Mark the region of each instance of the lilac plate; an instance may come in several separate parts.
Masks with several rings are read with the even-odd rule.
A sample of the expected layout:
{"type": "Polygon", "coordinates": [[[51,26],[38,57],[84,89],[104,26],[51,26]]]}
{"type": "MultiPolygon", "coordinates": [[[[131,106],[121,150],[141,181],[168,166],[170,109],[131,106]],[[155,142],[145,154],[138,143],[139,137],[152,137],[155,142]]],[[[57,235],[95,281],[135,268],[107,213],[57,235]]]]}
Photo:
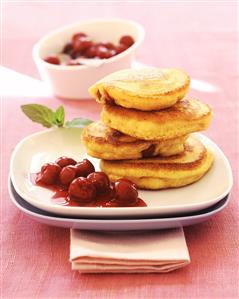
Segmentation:
{"type": "Polygon", "coordinates": [[[193,213],[175,217],[171,216],[148,218],[140,218],[134,219],[130,218],[114,219],[95,219],[61,216],[57,215],[38,209],[30,204],[18,195],[13,186],[10,179],[8,187],[11,199],[15,206],[31,218],[37,221],[45,224],[54,226],[72,228],[92,230],[110,230],[119,231],[130,230],[141,230],[164,229],[193,225],[207,220],[225,208],[229,201],[230,194],[227,194],[224,198],[214,205],[206,209],[193,213]]]}

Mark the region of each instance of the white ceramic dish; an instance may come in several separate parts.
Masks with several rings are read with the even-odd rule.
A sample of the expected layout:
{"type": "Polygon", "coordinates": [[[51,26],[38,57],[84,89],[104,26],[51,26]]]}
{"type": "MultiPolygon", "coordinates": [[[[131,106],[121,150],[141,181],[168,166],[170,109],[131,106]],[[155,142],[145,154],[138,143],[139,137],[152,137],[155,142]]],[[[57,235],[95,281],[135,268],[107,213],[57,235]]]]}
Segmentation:
{"type": "Polygon", "coordinates": [[[47,225],[69,228],[93,230],[103,230],[107,231],[109,230],[114,231],[145,230],[164,229],[194,225],[208,220],[226,207],[229,201],[230,194],[226,195],[224,198],[214,205],[204,210],[191,214],[187,214],[177,217],[159,217],[155,218],[127,219],[91,219],[66,217],[55,215],[37,208],[33,206],[23,199],[18,195],[9,178],[9,185],[8,185],[10,197],[15,206],[28,216],[34,220],[47,225]]]}
{"type": "MultiPolygon", "coordinates": [[[[207,208],[217,202],[230,192],[232,185],[232,174],[229,162],[220,149],[208,138],[200,134],[195,135],[214,151],[215,159],[215,163],[208,173],[199,181],[186,187],[157,191],[140,191],[139,196],[147,202],[147,207],[108,208],[74,207],[56,205],[51,201],[52,191],[32,184],[29,178],[29,174],[38,172],[44,163],[53,161],[62,155],[66,155],[78,160],[85,158],[86,154],[80,139],[81,129],[73,128],[70,129],[63,128],[59,129],[51,129],[34,134],[22,140],[16,147],[11,157],[10,174],[13,185],[19,195],[31,204],[41,209],[54,213],[63,215],[99,217],[117,217],[128,216],[132,217],[189,213],[207,208]]],[[[98,160],[87,157],[95,164],[97,170],[98,160]]]]}
{"type": "Polygon", "coordinates": [[[129,20],[119,19],[96,19],[77,23],[76,23],[63,27],[51,32],[41,39],[33,48],[33,58],[37,66],[42,79],[47,82],[56,96],[67,99],[76,99],[89,98],[88,88],[97,81],[108,74],[124,68],[130,68],[133,61],[136,50],[142,42],[144,37],[144,30],[142,26],[135,22],[129,20]],[[81,65],[72,67],[72,66],[53,65],[45,62],[43,58],[52,54],[59,53],[67,42],[69,42],[73,34],[78,32],[83,32],[87,34],[96,42],[112,42],[116,44],[122,35],[130,35],[134,38],[135,42],[132,46],[125,51],[109,59],[104,59],[104,63],[98,66],[89,66],[81,65]]]}

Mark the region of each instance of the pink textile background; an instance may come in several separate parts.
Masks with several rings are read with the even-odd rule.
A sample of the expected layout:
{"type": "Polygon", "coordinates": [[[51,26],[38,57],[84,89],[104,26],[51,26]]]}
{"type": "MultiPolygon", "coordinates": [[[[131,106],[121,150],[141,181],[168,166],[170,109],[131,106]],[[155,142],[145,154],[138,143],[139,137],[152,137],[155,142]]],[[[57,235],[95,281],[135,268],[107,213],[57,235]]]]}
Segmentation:
{"type": "Polygon", "coordinates": [[[124,3],[48,3],[3,3],[3,65],[24,74],[39,78],[31,57],[32,46],[42,35],[59,26],[80,20],[97,17],[121,17],[133,19],[144,25],[146,32],[145,41],[138,53],[138,60],[144,63],[162,67],[180,67],[186,70],[193,79],[204,81],[215,87],[213,92],[200,91],[192,89],[189,94],[210,104],[214,111],[214,119],[211,127],[205,134],[214,140],[222,149],[230,160],[234,175],[234,185],[230,204],[224,211],[203,224],[185,228],[186,237],[192,261],[188,267],[168,274],[156,275],[152,274],[140,275],[82,275],[71,271],[69,261],[69,230],[42,225],[29,219],[11,204],[7,190],[7,178],[9,170],[9,159],[14,146],[24,137],[36,131],[41,131],[41,127],[25,118],[18,107],[22,104],[36,102],[48,105],[54,108],[60,104],[64,104],[68,118],[83,116],[98,120],[100,108],[94,101],[62,101],[53,97],[41,98],[37,96],[30,98],[23,95],[17,97],[7,96],[2,99],[2,112],[1,133],[2,137],[1,216],[2,280],[1,284],[2,298],[113,298],[239,298],[238,279],[239,275],[238,250],[238,162],[239,157],[238,142],[238,68],[237,7],[236,3],[220,3],[216,2],[204,3],[124,3]]]}

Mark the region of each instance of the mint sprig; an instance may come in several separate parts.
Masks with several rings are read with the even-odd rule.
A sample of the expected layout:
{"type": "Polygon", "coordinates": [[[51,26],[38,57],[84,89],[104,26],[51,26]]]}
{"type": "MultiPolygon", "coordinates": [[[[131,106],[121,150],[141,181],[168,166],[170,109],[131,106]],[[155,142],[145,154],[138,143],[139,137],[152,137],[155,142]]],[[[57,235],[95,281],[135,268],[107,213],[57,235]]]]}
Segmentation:
{"type": "Polygon", "coordinates": [[[49,128],[52,127],[54,118],[54,113],[51,109],[46,106],[41,105],[37,104],[31,104],[27,105],[22,105],[21,108],[24,114],[34,122],[40,123],[41,124],[45,127],[49,128]]]}
{"type": "Polygon", "coordinates": [[[57,126],[62,127],[64,125],[65,119],[65,113],[64,108],[63,106],[59,106],[56,110],[53,117],[53,123],[57,126]]]}
{"type": "Polygon", "coordinates": [[[22,105],[21,108],[24,114],[34,122],[39,123],[45,127],[50,128],[55,126],[58,127],[65,127],[69,128],[74,127],[82,128],[92,123],[92,121],[88,119],[80,118],[75,118],[70,121],[65,121],[65,111],[63,106],[60,106],[54,111],[48,107],[43,105],[37,104],[25,104],[27,105],[22,105]]]}

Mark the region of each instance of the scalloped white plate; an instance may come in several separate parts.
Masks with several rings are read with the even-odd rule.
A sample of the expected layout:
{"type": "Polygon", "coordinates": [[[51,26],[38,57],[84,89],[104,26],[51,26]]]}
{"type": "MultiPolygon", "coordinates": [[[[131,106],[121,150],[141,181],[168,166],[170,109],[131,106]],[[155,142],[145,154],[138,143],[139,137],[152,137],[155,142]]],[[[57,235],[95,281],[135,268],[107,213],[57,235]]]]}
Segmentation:
{"type": "Polygon", "coordinates": [[[230,192],[232,185],[232,174],[230,165],[226,157],[216,144],[202,134],[196,134],[197,137],[214,151],[215,161],[209,172],[199,181],[191,185],[179,188],[156,191],[140,191],[139,196],[147,203],[147,207],[104,208],[88,207],[73,207],[57,205],[51,202],[52,191],[32,184],[29,178],[30,173],[38,172],[44,163],[53,161],[64,154],[77,160],[81,160],[86,157],[90,159],[98,169],[98,160],[87,156],[80,140],[81,129],[74,128],[68,129],[64,128],[56,129],[50,129],[29,136],[19,142],[14,151],[11,158],[10,169],[10,176],[13,184],[16,191],[21,197],[34,206],[46,211],[51,212],[56,214],[89,217],[118,217],[127,216],[131,217],[161,215],[167,215],[188,213],[204,209],[218,202],[230,192]]]}

